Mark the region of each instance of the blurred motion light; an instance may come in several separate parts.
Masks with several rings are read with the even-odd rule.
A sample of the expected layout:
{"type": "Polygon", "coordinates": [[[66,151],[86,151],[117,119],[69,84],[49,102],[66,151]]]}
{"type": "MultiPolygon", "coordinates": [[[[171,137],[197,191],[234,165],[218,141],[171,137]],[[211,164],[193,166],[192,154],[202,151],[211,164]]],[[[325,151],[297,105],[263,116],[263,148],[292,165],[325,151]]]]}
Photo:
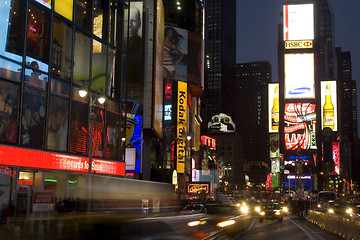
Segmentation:
{"type": "Polygon", "coordinates": [[[226,220],[228,221],[224,221],[217,224],[218,227],[227,227],[227,226],[235,224],[235,220],[226,220]]]}

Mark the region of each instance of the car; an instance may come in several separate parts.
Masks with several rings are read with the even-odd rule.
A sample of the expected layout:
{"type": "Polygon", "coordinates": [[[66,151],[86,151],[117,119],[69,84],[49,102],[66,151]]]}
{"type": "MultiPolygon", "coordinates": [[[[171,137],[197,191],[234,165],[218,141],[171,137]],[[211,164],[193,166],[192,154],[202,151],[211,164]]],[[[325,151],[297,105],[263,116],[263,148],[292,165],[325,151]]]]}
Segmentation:
{"type": "Polygon", "coordinates": [[[194,229],[192,230],[197,232],[197,236],[202,236],[209,239],[219,239],[226,236],[226,237],[233,236],[245,228],[244,222],[246,217],[241,214],[240,208],[234,204],[224,204],[220,202],[214,203],[206,204],[207,212],[205,215],[200,218],[192,221],[187,224],[194,229]]]}
{"type": "Polygon", "coordinates": [[[327,207],[325,212],[330,214],[334,214],[346,216],[350,216],[353,212],[353,207],[349,204],[347,202],[341,201],[329,201],[329,206],[327,207]]]}
{"type": "Polygon", "coordinates": [[[202,204],[188,204],[182,209],[184,210],[181,210],[180,214],[191,214],[206,213],[207,211],[206,207],[202,204]]]}
{"type": "Polygon", "coordinates": [[[262,222],[266,219],[274,220],[278,220],[280,222],[284,221],[283,220],[283,215],[281,205],[277,203],[264,203],[261,207],[259,213],[259,221],[262,222]]]}

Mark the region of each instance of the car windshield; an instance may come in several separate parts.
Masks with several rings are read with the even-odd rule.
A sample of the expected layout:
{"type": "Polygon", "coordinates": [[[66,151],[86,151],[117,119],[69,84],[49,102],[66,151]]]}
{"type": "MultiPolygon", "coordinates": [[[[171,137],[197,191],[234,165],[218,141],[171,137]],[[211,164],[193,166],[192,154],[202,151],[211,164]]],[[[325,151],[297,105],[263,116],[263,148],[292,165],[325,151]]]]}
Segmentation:
{"type": "Polygon", "coordinates": [[[275,204],[266,204],[266,206],[265,204],[263,208],[266,209],[276,209],[274,210],[279,209],[280,209],[279,205],[275,204]]]}

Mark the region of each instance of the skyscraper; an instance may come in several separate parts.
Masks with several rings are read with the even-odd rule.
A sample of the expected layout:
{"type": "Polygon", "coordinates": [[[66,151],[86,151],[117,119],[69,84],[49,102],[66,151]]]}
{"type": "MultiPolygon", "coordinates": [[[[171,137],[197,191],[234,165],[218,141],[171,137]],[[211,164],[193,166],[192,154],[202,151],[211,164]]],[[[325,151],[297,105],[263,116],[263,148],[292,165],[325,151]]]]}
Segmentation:
{"type": "Polygon", "coordinates": [[[221,112],[231,115],[233,110],[229,100],[233,94],[231,91],[235,77],[236,51],[236,0],[206,0],[205,3],[205,82],[205,102],[204,119],[207,123],[208,118],[221,112]]]}

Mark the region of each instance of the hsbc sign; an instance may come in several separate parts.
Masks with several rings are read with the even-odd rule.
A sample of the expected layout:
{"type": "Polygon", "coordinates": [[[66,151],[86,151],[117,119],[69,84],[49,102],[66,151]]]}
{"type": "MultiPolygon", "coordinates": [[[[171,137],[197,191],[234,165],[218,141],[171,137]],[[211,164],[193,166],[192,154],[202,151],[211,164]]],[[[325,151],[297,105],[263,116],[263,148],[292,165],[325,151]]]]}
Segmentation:
{"type": "Polygon", "coordinates": [[[309,48],[313,48],[313,41],[309,40],[305,40],[307,41],[285,41],[285,49],[298,49],[309,48]]]}

